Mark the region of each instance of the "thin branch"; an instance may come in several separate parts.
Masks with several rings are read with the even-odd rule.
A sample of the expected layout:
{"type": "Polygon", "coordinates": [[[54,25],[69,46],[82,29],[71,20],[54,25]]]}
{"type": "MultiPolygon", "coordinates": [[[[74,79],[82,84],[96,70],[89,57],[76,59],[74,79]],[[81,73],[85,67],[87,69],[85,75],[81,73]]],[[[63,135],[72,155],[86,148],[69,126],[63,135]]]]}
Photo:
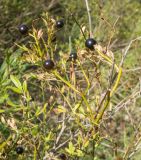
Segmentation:
{"type": "Polygon", "coordinates": [[[121,61],[120,66],[122,66],[126,57],[129,50],[133,42],[135,42],[137,40],[141,40],[141,36],[139,37],[138,37],[130,41],[130,42],[126,48],[121,61]]]}
{"type": "Polygon", "coordinates": [[[74,14],[69,10],[63,6],[62,6],[65,10],[73,19],[75,23],[76,23],[80,30],[85,40],[86,40],[86,37],[83,30],[81,26],[77,20],[74,14]]]}
{"type": "Polygon", "coordinates": [[[90,15],[91,9],[90,10],[89,5],[88,0],[85,0],[87,10],[89,22],[89,27],[90,37],[92,37],[92,27],[91,14],[90,15]]]}
{"type": "Polygon", "coordinates": [[[86,40],[86,37],[84,33],[82,28],[79,23],[75,17],[73,13],[71,13],[71,15],[75,22],[79,28],[85,40],[86,40]]]}
{"type": "Polygon", "coordinates": [[[63,113],[63,118],[62,127],[60,132],[57,138],[56,137],[56,141],[55,145],[57,145],[66,127],[65,124],[65,113],[63,113]]]}

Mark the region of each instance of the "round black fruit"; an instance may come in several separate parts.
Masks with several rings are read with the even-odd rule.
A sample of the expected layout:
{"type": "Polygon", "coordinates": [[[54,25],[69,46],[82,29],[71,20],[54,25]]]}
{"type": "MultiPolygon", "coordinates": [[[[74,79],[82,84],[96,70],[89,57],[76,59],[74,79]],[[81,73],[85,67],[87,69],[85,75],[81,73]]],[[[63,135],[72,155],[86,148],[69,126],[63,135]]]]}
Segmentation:
{"type": "Polygon", "coordinates": [[[22,146],[18,146],[16,149],[16,153],[18,154],[22,154],[24,151],[23,147],[22,146]]]}
{"type": "Polygon", "coordinates": [[[86,47],[90,49],[94,49],[94,45],[97,44],[96,40],[92,39],[94,38],[90,38],[86,40],[85,45],[86,47]]]}
{"type": "Polygon", "coordinates": [[[22,34],[27,34],[29,29],[28,29],[27,25],[23,24],[19,26],[19,32],[22,34]]]}
{"type": "Polygon", "coordinates": [[[77,58],[77,54],[74,52],[72,52],[69,57],[69,60],[76,60],[77,58]]]}
{"type": "Polygon", "coordinates": [[[56,22],[56,28],[61,29],[64,25],[64,21],[63,20],[59,20],[57,21],[56,22]]]}
{"type": "Polygon", "coordinates": [[[45,68],[49,70],[54,68],[54,62],[52,60],[48,59],[49,60],[44,61],[44,68],[45,68]]]}

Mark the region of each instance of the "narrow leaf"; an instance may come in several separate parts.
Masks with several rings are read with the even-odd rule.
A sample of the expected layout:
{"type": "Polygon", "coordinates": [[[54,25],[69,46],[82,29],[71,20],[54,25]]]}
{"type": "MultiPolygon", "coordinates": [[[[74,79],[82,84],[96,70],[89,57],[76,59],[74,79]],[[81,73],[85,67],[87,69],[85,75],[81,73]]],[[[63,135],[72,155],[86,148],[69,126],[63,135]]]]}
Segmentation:
{"type": "Polygon", "coordinates": [[[22,86],[20,82],[15,76],[11,75],[10,78],[12,82],[13,82],[16,87],[22,91],[22,86]]]}

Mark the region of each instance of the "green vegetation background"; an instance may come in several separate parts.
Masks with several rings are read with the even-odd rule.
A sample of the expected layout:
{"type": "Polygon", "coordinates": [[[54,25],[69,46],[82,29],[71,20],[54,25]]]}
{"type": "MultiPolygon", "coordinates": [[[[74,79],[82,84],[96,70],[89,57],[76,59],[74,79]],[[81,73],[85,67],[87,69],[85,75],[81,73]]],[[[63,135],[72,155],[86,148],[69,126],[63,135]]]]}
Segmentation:
{"type": "MultiPolygon", "coordinates": [[[[17,60],[19,55],[21,54],[21,51],[15,47],[14,42],[25,42],[26,44],[26,39],[22,39],[21,35],[19,33],[17,28],[20,24],[25,23],[31,27],[32,21],[40,17],[42,13],[47,11],[55,17],[61,17],[65,18],[66,22],[65,31],[60,33],[59,37],[62,41],[61,48],[63,48],[64,52],[69,52],[69,47],[68,43],[69,39],[69,35],[71,35],[73,40],[74,40],[73,45],[76,41],[80,46],[84,47],[83,40],[79,38],[79,28],[65,11],[65,7],[72,12],[75,16],[78,22],[88,28],[88,21],[87,12],[84,0],[64,0],[48,2],[45,0],[0,0],[0,65],[2,66],[3,63],[9,63],[12,68],[13,73],[20,77],[24,69],[17,60]]],[[[114,52],[117,62],[121,57],[123,52],[131,40],[141,36],[141,1],[139,0],[89,0],[90,4],[94,36],[97,41],[104,46],[108,44],[110,37],[111,33],[111,29],[110,25],[113,25],[116,21],[115,28],[115,32],[111,40],[112,44],[110,49],[114,52]]],[[[122,101],[126,97],[132,94],[140,78],[141,72],[141,63],[141,41],[135,41],[132,45],[129,51],[125,61],[124,68],[124,73],[122,79],[121,87],[118,89],[118,93],[114,96],[113,103],[116,105],[122,101]]],[[[127,113],[124,111],[116,114],[114,118],[114,126],[111,126],[111,134],[114,134],[115,128],[119,128],[119,134],[116,136],[115,134],[115,139],[118,139],[118,145],[125,146],[129,144],[132,137],[133,131],[132,125],[129,124],[132,122],[125,122],[127,113]],[[123,134],[121,127],[123,123],[127,124],[123,134]]],[[[6,72],[4,64],[0,69],[0,75],[5,75],[4,79],[0,79],[0,104],[3,105],[8,96],[4,91],[3,88],[9,84],[10,84],[10,80],[7,77],[6,72]]],[[[135,100],[134,105],[129,106],[129,110],[136,124],[140,123],[141,111],[141,99],[139,98],[135,100]]],[[[107,148],[100,146],[98,153],[99,159],[102,159],[103,153],[107,156],[106,160],[112,160],[112,154],[107,148]],[[103,152],[101,155],[101,151],[103,152]]],[[[0,132],[6,139],[9,135],[9,129],[0,122],[0,132]]],[[[141,155],[140,151],[136,153],[133,159],[140,160],[141,155]]],[[[35,96],[39,94],[35,92],[35,96]]],[[[38,24],[39,26],[42,24],[38,24]]]]}

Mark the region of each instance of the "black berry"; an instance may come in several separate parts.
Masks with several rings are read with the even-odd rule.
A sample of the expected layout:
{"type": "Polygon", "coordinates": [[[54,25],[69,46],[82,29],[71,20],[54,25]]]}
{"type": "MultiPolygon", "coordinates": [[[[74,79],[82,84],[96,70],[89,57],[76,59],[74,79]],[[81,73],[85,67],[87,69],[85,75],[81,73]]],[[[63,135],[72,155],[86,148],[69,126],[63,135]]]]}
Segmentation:
{"type": "Polygon", "coordinates": [[[90,38],[86,40],[85,45],[86,47],[90,49],[94,49],[94,45],[97,44],[96,40],[92,39],[94,38],[90,38]]]}
{"type": "Polygon", "coordinates": [[[49,70],[53,69],[54,67],[54,62],[52,60],[48,59],[49,60],[44,61],[44,68],[48,69],[49,70]]]}
{"type": "Polygon", "coordinates": [[[22,34],[27,34],[29,29],[28,28],[26,25],[23,24],[19,26],[19,32],[22,34]]]}
{"type": "Polygon", "coordinates": [[[18,146],[16,149],[16,153],[18,154],[22,154],[24,151],[23,147],[22,146],[18,146]]]}
{"type": "Polygon", "coordinates": [[[77,58],[77,54],[74,52],[72,52],[69,57],[69,60],[76,60],[77,58]]]}
{"type": "Polygon", "coordinates": [[[64,25],[64,21],[63,20],[59,20],[57,21],[56,22],[56,28],[61,29],[64,25]]]}

